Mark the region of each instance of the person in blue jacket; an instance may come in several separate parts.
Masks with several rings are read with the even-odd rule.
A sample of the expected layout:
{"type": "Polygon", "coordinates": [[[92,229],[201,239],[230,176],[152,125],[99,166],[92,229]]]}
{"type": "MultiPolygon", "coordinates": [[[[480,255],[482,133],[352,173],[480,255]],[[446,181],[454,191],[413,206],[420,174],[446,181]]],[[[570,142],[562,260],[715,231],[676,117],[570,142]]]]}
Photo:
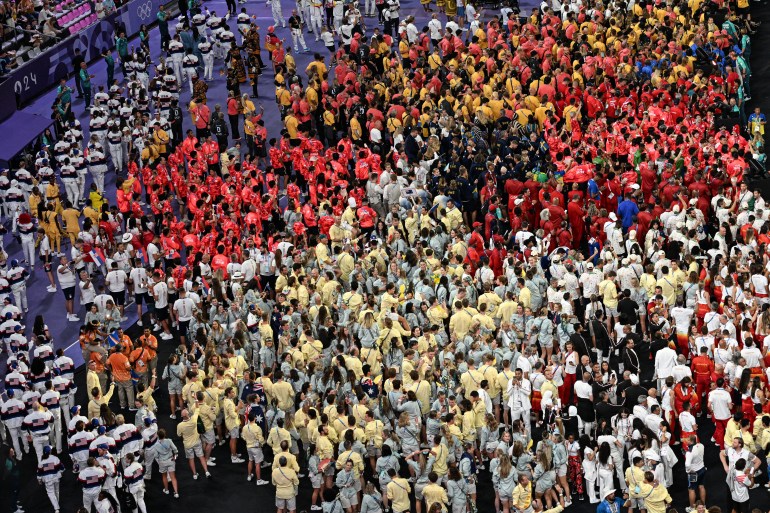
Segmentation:
{"type": "Polygon", "coordinates": [[[615,489],[608,489],[603,491],[604,498],[597,507],[597,513],[620,513],[625,501],[620,497],[616,497],[615,489]]]}

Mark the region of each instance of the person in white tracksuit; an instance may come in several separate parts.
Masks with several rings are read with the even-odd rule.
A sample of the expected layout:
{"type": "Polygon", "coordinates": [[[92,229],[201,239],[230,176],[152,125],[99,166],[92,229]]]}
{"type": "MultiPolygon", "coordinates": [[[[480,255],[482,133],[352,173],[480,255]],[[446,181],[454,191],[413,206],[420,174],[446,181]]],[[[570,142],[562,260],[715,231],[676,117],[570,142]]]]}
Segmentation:
{"type": "Polygon", "coordinates": [[[10,439],[10,443],[13,447],[16,454],[16,458],[20,461],[24,453],[29,451],[29,443],[27,437],[23,436],[22,429],[23,420],[26,413],[26,406],[24,402],[19,399],[15,398],[16,392],[12,389],[6,390],[7,399],[0,406],[0,415],[9,433],[10,439]]]}
{"type": "Polygon", "coordinates": [[[77,205],[79,196],[77,171],[70,161],[69,157],[64,159],[62,167],[60,169],[60,177],[64,186],[67,198],[73,205],[77,205]]]}
{"type": "Polygon", "coordinates": [[[319,41],[321,32],[323,25],[324,9],[322,0],[310,0],[310,29],[315,35],[315,41],[319,41]]]}
{"type": "Polygon", "coordinates": [[[120,173],[123,168],[123,145],[122,134],[118,125],[111,121],[107,123],[109,127],[107,134],[107,139],[109,154],[116,172],[120,173]]]}
{"type": "Polygon", "coordinates": [[[182,81],[182,69],[183,67],[182,62],[184,55],[184,47],[178,34],[169,43],[170,63],[177,80],[177,84],[181,87],[182,81]]]}
{"type": "Polygon", "coordinates": [[[103,152],[97,149],[90,151],[88,155],[89,170],[93,178],[93,182],[96,186],[99,192],[103,192],[104,190],[105,175],[107,171],[107,159],[103,152]]]}
{"type": "Polygon", "coordinates": [[[212,80],[213,78],[214,55],[212,45],[207,37],[202,37],[198,47],[202,55],[204,68],[203,77],[204,80],[212,80]]]}
{"type": "Polygon", "coordinates": [[[196,77],[197,79],[197,74],[198,58],[193,53],[191,49],[189,49],[186,54],[183,58],[183,68],[184,74],[188,81],[190,89],[190,93],[193,94],[193,78],[196,77]]]}
{"type": "Polygon", "coordinates": [[[43,447],[42,459],[38,462],[37,473],[37,478],[39,483],[45,486],[46,492],[55,512],[59,513],[60,505],[60,483],[64,467],[58,457],[51,454],[52,450],[50,446],[43,447]]]}
{"type": "Polygon", "coordinates": [[[275,26],[281,25],[284,28],[288,25],[283,15],[282,11],[281,0],[267,0],[267,5],[271,6],[271,11],[275,26]]]}
{"type": "Polygon", "coordinates": [[[86,161],[79,150],[76,149],[71,152],[71,161],[76,170],[77,178],[77,182],[76,180],[78,191],[77,197],[78,199],[78,203],[73,203],[73,206],[77,207],[80,201],[84,198],[86,177],[88,172],[87,168],[86,161]]]}
{"type": "Polygon", "coordinates": [[[35,239],[37,231],[31,217],[28,213],[23,213],[19,215],[17,223],[17,228],[23,252],[24,258],[32,270],[34,270],[35,264],[35,239]]]}

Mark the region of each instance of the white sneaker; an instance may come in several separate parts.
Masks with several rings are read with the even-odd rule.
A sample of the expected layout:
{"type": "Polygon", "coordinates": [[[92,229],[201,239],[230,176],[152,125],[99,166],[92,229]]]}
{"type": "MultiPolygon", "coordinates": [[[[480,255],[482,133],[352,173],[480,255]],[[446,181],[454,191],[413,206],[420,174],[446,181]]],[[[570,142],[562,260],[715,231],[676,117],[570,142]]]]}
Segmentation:
{"type": "Polygon", "coordinates": [[[210,460],[211,459],[207,460],[207,466],[216,466],[216,463],[212,461],[210,460]]]}
{"type": "Polygon", "coordinates": [[[160,325],[156,323],[156,324],[153,325],[152,330],[155,331],[160,331],[162,329],[160,325]]]}
{"type": "Polygon", "coordinates": [[[247,481],[250,482],[252,481],[253,477],[252,473],[251,475],[250,473],[247,477],[247,481]]]}
{"type": "Polygon", "coordinates": [[[138,320],[137,323],[137,325],[141,327],[142,325],[143,327],[143,324],[141,320],[138,320]]]}
{"type": "Polygon", "coordinates": [[[49,293],[53,293],[57,291],[56,287],[49,286],[48,285],[47,290],[49,293]]]}
{"type": "Polygon", "coordinates": [[[311,508],[309,508],[313,511],[318,511],[322,510],[322,507],[317,505],[311,505],[311,508]]]}
{"type": "Polygon", "coordinates": [[[235,464],[242,463],[246,460],[243,459],[238,457],[233,457],[235,458],[231,458],[231,462],[235,464]]]}
{"type": "Polygon", "coordinates": [[[199,475],[200,474],[196,473],[193,475],[193,479],[196,480],[198,479],[199,475]]]}
{"type": "Polygon", "coordinates": [[[68,319],[69,321],[76,322],[80,321],[80,318],[76,315],[71,315],[73,316],[69,316],[68,319]]]}
{"type": "Polygon", "coordinates": [[[206,471],[205,475],[207,479],[208,478],[210,478],[213,476],[209,473],[211,472],[206,471]]]}
{"type": "Polygon", "coordinates": [[[169,495],[169,493],[170,493],[168,489],[163,489],[163,493],[167,495],[169,495]]]}
{"type": "Polygon", "coordinates": [[[269,484],[269,482],[268,481],[259,479],[259,480],[256,481],[256,485],[259,486],[263,486],[269,484]]]}

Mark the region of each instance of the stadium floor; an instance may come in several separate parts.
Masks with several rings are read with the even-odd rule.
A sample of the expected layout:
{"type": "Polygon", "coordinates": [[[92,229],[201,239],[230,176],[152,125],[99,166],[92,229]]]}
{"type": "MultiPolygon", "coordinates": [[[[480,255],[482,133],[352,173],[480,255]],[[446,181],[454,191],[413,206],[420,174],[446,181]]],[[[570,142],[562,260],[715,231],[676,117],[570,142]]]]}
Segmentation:
{"type": "MultiPolygon", "coordinates": [[[[152,481],[147,482],[146,501],[149,512],[250,511],[272,511],[274,507],[274,492],[271,486],[257,487],[254,482],[246,483],[246,464],[230,464],[227,447],[215,448],[214,455],[218,457],[218,465],[212,468],[213,479],[193,481],[187,463],[179,459],[177,467],[181,498],[177,500],[163,494],[160,478],[156,468],[152,481]]],[[[49,295],[44,290],[47,280],[39,267],[29,286],[30,322],[35,314],[43,314],[56,338],[56,347],[69,348],[68,355],[82,363],[77,345],[77,323],[67,323],[59,294],[49,295]]],[[[755,18],[767,22],[753,38],[754,54],[751,59],[753,104],[766,108],[770,81],[770,54],[763,48],[770,40],[766,27],[770,26],[770,8],[752,1],[755,18]]],[[[22,464],[21,501],[27,513],[46,513],[53,510],[43,488],[38,485],[34,476],[35,458],[27,455],[22,464]]],[[[727,506],[727,489],[715,445],[707,443],[706,461],[708,469],[706,480],[709,496],[706,506],[727,506]]],[[[273,97],[272,71],[266,70],[260,81],[260,100],[265,106],[265,122],[270,134],[277,133],[280,123],[273,97]]],[[[61,512],[74,512],[81,505],[82,495],[73,473],[66,471],[61,488],[61,512]]],[[[674,507],[681,513],[687,504],[686,477],[681,463],[674,469],[675,483],[669,491],[674,499],[674,507]]],[[[478,511],[485,513],[494,511],[492,488],[487,471],[482,471],[478,492],[478,511]]],[[[168,418],[167,395],[162,384],[156,396],[159,407],[159,425],[175,436],[175,422],[168,418]]],[[[269,10],[262,1],[249,0],[245,5],[250,14],[255,14],[263,31],[272,23],[269,10]]],[[[224,79],[215,73],[215,79],[209,86],[209,105],[225,104],[226,94],[224,79]]],[[[28,112],[49,115],[54,93],[48,93],[26,108],[28,112]]],[[[413,14],[417,17],[419,26],[427,21],[417,0],[402,1],[402,17],[413,14]]],[[[752,506],[764,511],[770,510],[767,488],[761,487],[751,492],[752,506]]],[[[297,511],[308,510],[311,490],[307,479],[301,479],[297,511]]],[[[104,83],[105,72],[103,62],[98,62],[90,66],[90,72],[96,75],[95,84],[104,83]]],[[[578,513],[594,512],[596,506],[575,501],[569,510],[578,513]]],[[[77,376],[79,387],[79,404],[84,404],[85,373],[81,369],[77,376]]],[[[6,236],[6,250],[15,258],[21,250],[10,236],[6,236]]],[[[222,14],[226,10],[224,0],[207,1],[205,6],[222,14]]],[[[0,484],[0,511],[7,511],[7,490],[4,482],[0,484]]],[[[158,362],[165,362],[172,349],[171,343],[162,343],[158,362]]],[[[310,61],[312,54],[297,55],[298,69],[303,70],[310,61]]],[[[86,127],[88,119],[83,115],[82,100],[75,100],[74,109],[86,127]]],[[[156,58],[158,53],[158,32],[153,28],[150,45],[156,58]]],[[[703,425],[699,436],[708,441],[714,426],[703,425]]],[[[310,48],[326,55],[324,48],[310,38],[305,38],[310,48]]],[[[114,174],[109,174],[108,191],[114,192],[114,174]]],[[[129,320],[126,325],[135,323],[135,310],[128,309],[129,320]]],[[[288,18],[291,11],[289,2],[284,2],[284,16],[288,18]]],[[[132,336],[138,336],[138,328],[134,324],[127,332],[132,336]]],[[[524,12],[528,12],[533,0],[521,4],[524,12]]],[[[278,34],[290,40],[288,29],[278,34]]],[[[69,467],[69,460],[63,455],[65,466],[69,467]]],[[[269,473],[265,473],[262,478],[269,479],[269,473]]],[[[182,99],[189,98],[189,92],[182,99]]]]}

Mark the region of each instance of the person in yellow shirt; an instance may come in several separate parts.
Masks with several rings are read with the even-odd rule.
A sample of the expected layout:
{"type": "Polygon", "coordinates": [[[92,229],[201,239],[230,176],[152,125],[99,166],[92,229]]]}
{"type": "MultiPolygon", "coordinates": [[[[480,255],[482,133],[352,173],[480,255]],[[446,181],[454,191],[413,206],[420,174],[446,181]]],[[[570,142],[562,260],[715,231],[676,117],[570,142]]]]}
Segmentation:
{"type": "Polygon", "coordinates": [[[399,477],[394,469],[390,468],[387,473],[391,480],[386,487],[386,494],[391,506],[393,513],[407,513],[410,509],[410,503],[409,494],[411,491],[411,485],[406,479],[399,477]]]}
{"type": "Polygon", "coordinates": [[[277,369],[274,374],[273,395],[278,402],[277,406],[279,410],[287,411],[291,410],[293,406],[294,396],[294,390],[292,386],[283,379],[283,372],[277,369]]]}
{"type": "Polygon", "coordinates": [[[231,461],[234,463],[241,463],[245,461],[237,455],[237,444],[240,432],[240,417],[234,401],[238,391],[233,387],[228,387],[225,391],[225,397],[223,401],[223,409],[225,426],[230,436],[230,443],[231,461]]]}
{"type": "Polygon", "coordinates": [[[198,414],[196,410],[191,416],[189,410],[185,408],[181,413],[182,420],[177,426],[177,435],[182,439],[186,457],[193,474],[194,479],[198,479],[198,474],[196,469],[195,458],[199,459],[207,478],[211,477],[203,451],[200,436],[197,429],[198,414]]]}
{"type": "Polygon", "coordinates": [[[644,482],[640,483],[638,488],[632,486],[628,492],[628,497],[635,499],[642,499],[644,502],[644,508],[649,513],[666,513],[667,505],[671,503],[672,499],[665,485],[661,483],[657,483],[652,472],[648,471],[644,473],[644,482]]]}
{"type": "Polygon", "coordinates": [[[326,463],[325,460],[328,460],[328,464],[323,468],[323,473],[326,487],[331,490],[332,486],[332,481],[334,474],[335,465],[331,464],[334,452],[333,446],[329,440],[329,427],[324,425],[318,426],[318,435],[316,439],[316,454],[322,464],[326,463]]]}
{"type": "Polygon", "coordinates": [[[381,454],[381,450],[384,442],[383,435],[384,424],[380,420],[376,419],[372,411],[368,411],[366,414],[366,421],[365,432],[367,455],[369,458],[371,468],[373,472],[376,465],[376,460],[381,454]]]}
{"type": "Polygon", "coordinates": [[[201,442],[207,464],[211,464],[210,456],[216,442],[215,432],[214,432],[217,415],[217,409],[211,405],[206,403],[204,399],[204,392],[197,392],[196,396],[197,400],[194,410],[198,417],[202,421],[204,428],[204,433],[200,433],[201,442]]]}
{"type": "Polygon", "coordinates": [[[256,485],[261,486],[269,483],[261,479],[261,464],[264,460],[262,446],[265,442],[261,427],[256,421],[256,412],[253,411],[248,414],[247,422],[241,433],[241,437],[246,444],[248,459],[247,476],[247,480],[251,482],[253,473],[257,476],[256,485]]]}
{"type": "Polygon", "coordinates": [[[80,212],[66,199],[64,206],[64,208],[61,214],[63,223],[63,227],[70,240],[72,245],[74,245],[77,239],[78,234],[80,231],[80,212]]]}
{"type": "Polygon", "coordinates": [[[276,488],[276,503],[277,513],[294,513],[296,510],[296,502],[297,488],[299,484],[299,480],[296,472],[287,466],[287,459],[282,455],[278,460],[278,466],[272,470],[272,483],[276,488]]]}
{"type": "Polygon", "coordinates": [[[428,475],[429,483],[424,488],[422,494],[424,498],[426,506],[426,511],[430,512],[433,504],[440,504],[442,512],[446,512],[449,501],[446,490],[445,488],[438,484],[439,475],[435,471],[431,471],[428,475]]]}

